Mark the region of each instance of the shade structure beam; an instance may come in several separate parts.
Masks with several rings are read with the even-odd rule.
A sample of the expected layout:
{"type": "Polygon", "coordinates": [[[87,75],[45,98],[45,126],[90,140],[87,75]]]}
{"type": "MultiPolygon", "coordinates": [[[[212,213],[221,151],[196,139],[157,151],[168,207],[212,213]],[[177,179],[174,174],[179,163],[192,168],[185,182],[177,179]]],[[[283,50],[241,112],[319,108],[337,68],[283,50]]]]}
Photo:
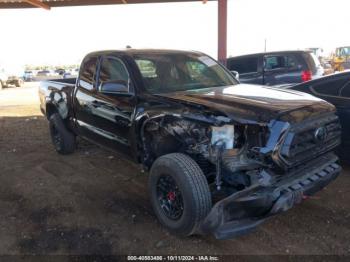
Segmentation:
{"type": "Polygon", "coordinates": [[[22,0],[25,2],[36,7],[42,8],[48,10],[50,10],[50,6],[38,0],[22,0]]]}
{"type": "Polygon", "coordinates": [[[218,60],[224,65],[226,65],[227,53],[227,0],[218,0],[218,60]]]}

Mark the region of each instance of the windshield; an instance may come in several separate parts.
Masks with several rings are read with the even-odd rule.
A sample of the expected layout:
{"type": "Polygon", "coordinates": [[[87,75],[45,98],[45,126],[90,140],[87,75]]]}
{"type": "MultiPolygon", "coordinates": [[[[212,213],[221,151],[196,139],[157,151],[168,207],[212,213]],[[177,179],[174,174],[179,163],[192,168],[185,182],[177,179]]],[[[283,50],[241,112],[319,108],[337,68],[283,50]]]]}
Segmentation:
{"type": "Polygon", "coordinates": [[[238,83],[233,76],[223,68],[214,60],[207,56],[199,54],[139,54],[134,55],[135,61],[139,68],[147,91],[151,93],[167,93],[171,92],[192,90],[212,87],[233,85],[238,83]]]}

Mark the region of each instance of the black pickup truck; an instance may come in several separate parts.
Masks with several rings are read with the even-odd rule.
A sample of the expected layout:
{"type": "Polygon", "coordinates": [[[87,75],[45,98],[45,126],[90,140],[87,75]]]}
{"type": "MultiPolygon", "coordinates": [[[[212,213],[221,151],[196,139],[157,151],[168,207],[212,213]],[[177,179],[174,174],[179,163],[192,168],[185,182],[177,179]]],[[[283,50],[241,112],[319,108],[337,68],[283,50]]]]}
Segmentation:
{"type": "Polygon", "coordinates": [[[310,51],[303,51],[300,50],[296,51],[285,51],[269,52],[245,55],[243,56],[231,57],[227,59],[227,66],[229,70],[238,72],[241,82],[246,83],[272,86],[294,84],[300,83],[319,78],[324,75],[324,69],[320,63],[319,59],[310,51]]]}
{"type": "Polygon", "coordinates": [[[194,234],[212,234],[221,239],[233,237],[248,232],[269,217],[287,210],[308,196],[313,194],[329,183],[339,175],[341,168],[333,151],[340,143],[340,125],[333,106],[322,100],[300,92],[239,83],[227,69],[203,53],[165,50],[128,50],[91,52],[84,59],[77,79],[42,81],[39,92],[42,112],[47,116],[52,140],[55,148],[61,155],[74,152],[76,135],[124,154],[149,170],[149,188],[150,198],[154,211],[160,222],[172,232],[184,236],[194,234]]]}

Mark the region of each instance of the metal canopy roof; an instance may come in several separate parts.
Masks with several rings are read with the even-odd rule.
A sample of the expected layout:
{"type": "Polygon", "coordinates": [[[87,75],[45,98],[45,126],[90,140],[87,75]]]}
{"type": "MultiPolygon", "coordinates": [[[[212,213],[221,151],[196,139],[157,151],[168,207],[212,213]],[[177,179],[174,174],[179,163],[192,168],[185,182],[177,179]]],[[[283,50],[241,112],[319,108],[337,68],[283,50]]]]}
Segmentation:
{"type": "MultiPolygon", "coordinates": [[[[127,4],[136,4],[159,3],[164,3],[187,2],[201,2],[205,3],[209,1],[215,1],[213,0],[0,0],[0,9],[32,8],[36,7],[45,9],[49,10],[53,7],[76,6],[99,5],[127,4]]],[[[218,58],[221,63],[226,64],[227,50],[227,0],[218,0],[218,58]]]]}
{"type": "Polygon", "coordinates": [[[159,3],[182,2],[206,2],[209,0],[172,0],[174,1],[168,0],[98,0],[100,1],[92,0],[0,0],[0,9],[7,8],[7,9],[14,8],[29,8],[38,7],[43,8],[48,10],[52,7],[76,6],[97,5],[122,4],[130,4],[153,3],[159,3]]]}

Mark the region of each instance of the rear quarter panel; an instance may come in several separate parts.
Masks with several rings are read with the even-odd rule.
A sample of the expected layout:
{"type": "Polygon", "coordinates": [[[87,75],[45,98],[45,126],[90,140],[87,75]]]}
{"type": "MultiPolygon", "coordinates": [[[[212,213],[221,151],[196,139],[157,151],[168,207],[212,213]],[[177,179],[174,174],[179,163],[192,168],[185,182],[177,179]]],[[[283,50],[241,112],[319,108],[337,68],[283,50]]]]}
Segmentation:
{"type": "Polygon", "coordinates": [[[40,105],[40,109],[44,115],[46,115],[48,119],[54,110],[59,113],[62,118],[65,119],[69,117],[73,112],[71,103],[72,99],[71,99],[74,89],[75,85],[70,83],[59,81],[51,80],[53,81],[44,81],[40,82],[39,93],[40,105]]]}

